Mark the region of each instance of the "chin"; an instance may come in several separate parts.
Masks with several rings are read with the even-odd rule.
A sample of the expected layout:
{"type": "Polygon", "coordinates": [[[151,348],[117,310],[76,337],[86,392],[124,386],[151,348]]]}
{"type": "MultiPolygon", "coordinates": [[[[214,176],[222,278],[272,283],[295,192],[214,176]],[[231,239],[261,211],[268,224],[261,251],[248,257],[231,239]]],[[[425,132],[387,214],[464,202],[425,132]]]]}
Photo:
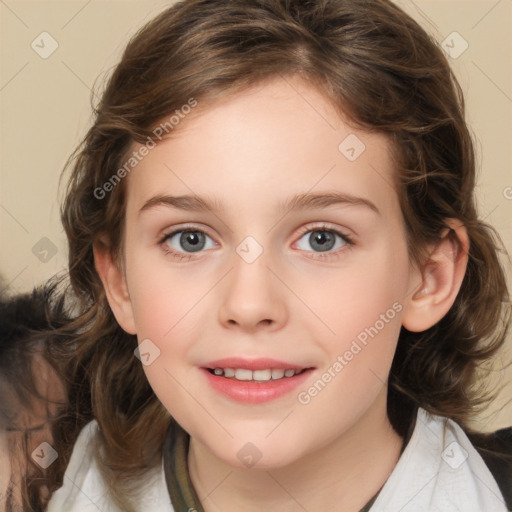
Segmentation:
{"type": "Polygon", "coordinates": [[[219,452],[219,444],[215,444],[215,449],[210,448],[215,455],[229,465],[241,469],[257,470],[274,469],[281,468],[294,463],[304,454],[296,448],[297,444],[293,442],[285,445],[277,436],[273,443],[268,440],[257,441],[251,441],[251,436],[246,436],[246,440],[242,441],[233,439],[225,449],[219,452]]]}

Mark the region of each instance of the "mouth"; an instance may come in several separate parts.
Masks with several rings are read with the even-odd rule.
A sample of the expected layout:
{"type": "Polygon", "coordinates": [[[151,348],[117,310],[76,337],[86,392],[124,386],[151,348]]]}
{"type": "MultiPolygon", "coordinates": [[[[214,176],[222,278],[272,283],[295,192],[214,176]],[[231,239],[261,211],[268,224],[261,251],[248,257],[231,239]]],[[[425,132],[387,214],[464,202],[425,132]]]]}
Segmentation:
{"type": "Polygon", "coordinates": [[[304,386],[314,375],[315,367],[291,363],[268,358],[248,360],[241,358],[227,358],[206,363],[200,367],[207,378],[206,382],[216,391],[229,399],[248,404],[260,404],[288,395],[299,386],[304,386]]]}
{"type": "Polygon", "coordinates": [[[206,368],[206,370],[213,375],[239,381],[243,381],[266,382],[292,378],[314,368],[305,368],[298,370],[290,368],[273,368],[258,370],[253,370],[241,368],[225,368],[218,367],[214,368],[206,368]]]}

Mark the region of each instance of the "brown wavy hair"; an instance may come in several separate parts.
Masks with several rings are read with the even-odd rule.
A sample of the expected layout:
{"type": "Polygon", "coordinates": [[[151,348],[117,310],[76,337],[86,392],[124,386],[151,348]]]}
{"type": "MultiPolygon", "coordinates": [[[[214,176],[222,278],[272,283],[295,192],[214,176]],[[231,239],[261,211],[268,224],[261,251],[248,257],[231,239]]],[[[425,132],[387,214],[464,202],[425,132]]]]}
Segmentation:
{"type": "Polygon", "coordinates": [[[96,454],[100,469],[121,508],[128,512],[147,471],[160,463],[162,441],[171,418],[149,386],[139,361],[132,355],[138,340],[121,329],[112,314],[94,264],[93,247],[104,236],[116,261],[122,260],[127,180],[120,180],[102,199],[97,192],[123,166],[135,142],[145,144],[160,120],[194,99],[202,106],[273,78],[297,76],[314,86],[356,127],[388,135],[393,142],[397,184],[412,260],[420,262],[428,245],[440,239],[448,218],[458,219],[467,229],[470,241],[468,269],[453,307],[439,323],[424,332],[410,332],[402,328],[389,379],[388,414],[395,429],[403,435],[416,407],[453,419],[469,432],[469,419],[492,398],[483,385],[476,385],[481,363],[491,358],[503,344],[510,321],[510,301],[499,253],[505,250],[496,232],[478,218],[475,202],[475,158],[471,134],[466,124],[463,94],[440,46],[409,16],[389,0],[187,0],[176,3],[147,23],[130,41],[95,106],[93,125],[66,164],[71,170],[61,216],[69,242],[69,278],[80,303],[80,334],[74,341],[75,357],[67,372],[75,387],[72,404],[70,410],[91,410],[82,420],[94,418],[99,422],[102,453],[96,454]]]}

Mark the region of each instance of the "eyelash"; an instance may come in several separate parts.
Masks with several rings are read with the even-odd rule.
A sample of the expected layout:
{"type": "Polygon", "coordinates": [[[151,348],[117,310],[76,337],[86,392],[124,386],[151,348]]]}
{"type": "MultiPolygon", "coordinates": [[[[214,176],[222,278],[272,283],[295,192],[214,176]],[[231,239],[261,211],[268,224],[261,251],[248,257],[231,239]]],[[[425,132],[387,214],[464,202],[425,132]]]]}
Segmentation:
{"type": "MultiPolygon", "coordinates": [[[[336,252],[316,253],[309,251],[316,255],[312,259],[327,261],[330,261],[334,257],[336,258],[340,252],[344,252],[351,249],[355,245],[352,237],[328,226],[323,224],[313,227],[309,226],[302,228],[297,239],[300,240],[307,232],[324,231],[332,233],[340,237],[346,245],[342,248],[337,250],[336,252]]],[[[195,259],[194,254],[181,253],[171,249],[167,243],[168,240],[178,233],[191,232],[199,232],[204,234],[213,239],[206,231],[196,228],[193,226],[185,226],[170,232],[163,235],[158,244],[166,254],[180,261],[190,261],[191,259],[195,259]]]]}

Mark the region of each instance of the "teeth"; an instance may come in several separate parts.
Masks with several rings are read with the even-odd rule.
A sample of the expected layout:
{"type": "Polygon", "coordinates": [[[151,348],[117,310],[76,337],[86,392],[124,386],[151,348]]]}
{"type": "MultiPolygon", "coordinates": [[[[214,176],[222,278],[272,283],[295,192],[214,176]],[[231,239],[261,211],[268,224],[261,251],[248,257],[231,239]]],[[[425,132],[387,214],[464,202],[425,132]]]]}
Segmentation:
{"type": "Polygon", "coordinates": [[[273,380],[277,380],[291,377],[302,372],[304,370],[282,369],[269,369],[252,371],[248,369],[217,368],[216,368],[212,372],[218,376],[223,376],[227,378],[234,378],[241,381],[261,381],[263,382],[273,380]]]}
{"type": "Polygon", "coordinates": [[[253,378],[254,380],[263,381],[267,381],[271,380],[271,370],[259,370],[251,372],[253,373],[253,378]]]}
{"type": "Polygon", "coordinates": [[[285,374],[285,370],[279,369],[273,369],[271,373],[272,379],[275,380],[282,378],[285,374]]]}
{"type": "Polygon", "coordinates": [[[235,372],[235,379],[240,380],[246,381],[249,380],[253,380],[253,373],[251,370],[243,369],[236,369],[235,372]]]}
{"type": "MultiPolygon", "coordinates": [[[[223,374],[224,372],[224,376],[230,378],[235,376],[235,370],[230,368],[225,368],[223,374]]],[[[222,373],[222,369],[220,369],[221,371],[222,373]]]]}

